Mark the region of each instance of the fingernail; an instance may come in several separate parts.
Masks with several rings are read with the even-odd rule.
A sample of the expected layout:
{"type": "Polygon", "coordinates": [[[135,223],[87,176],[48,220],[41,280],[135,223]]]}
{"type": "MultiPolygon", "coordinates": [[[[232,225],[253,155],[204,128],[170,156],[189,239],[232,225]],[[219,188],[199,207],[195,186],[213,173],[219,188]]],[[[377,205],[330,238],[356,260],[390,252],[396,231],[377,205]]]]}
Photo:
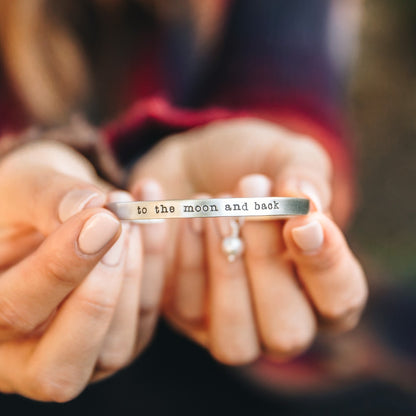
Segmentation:
{"type": "Polygon", "coordinates": [[[125,246],[125,240],[129,230],[129,224],[122,224],[122,231],[120,236],[118,239],[103,257],[101,260],[103,264],[108,266],[113,267],[120,263],[125,246]]]}
{"type": "Polygon", "coordinates": [[[257,174],[248,175],[241,179],[239,185],[240,191],[244,197],[266,197],[270,196],[271,192],[271,187],[272,185],[270,179],[263,175],[257,174]]]}
{"type": "Polygon", "coordinates": [[[315,186],[308,182],[304,181],[300,181],[299,185],[299,191],[307,197],[308,197],[315,207],[315,208],[318,212],[322,212],[323,209],[321,201],[318,193],[315,187],[315,186]]]}
{"type": "Polygon", "coordinates": [[[162,199],[163,195],[163,192],[161,186],[156,181],[152,180],[147,180],[143,185],[141,189],[141,198],[144,200],[157,200],[162,199]]]}
{"type": "Polygon", "coordinates": [[[108,194],[107,202],[109,203],[116,202],[132,202],[133,200],[133,198],[131,194],[125,191],[113,191],[108,194]]]}
{"type": "Polygon", "coordinates": [[[296,244],[303,252],[312,254],[320,249],[323,243],[324,239],[324,234],[323,229],[320,223],[315,220],[303,226],[297,227],[292,229],[292,235],[293,239],[296,244]]]}
{"type": "Polygon", "coordinates": [[[114,217],[109,214],[104,213],[100,213],[91,217],[85,224],[82,229],[78,238],[78,245],[81,251],[85,254],[94,254],[98,252],[108,244],[112,240],[119,230],[120,224],[114,217]]]}
{"type": "Polygon", "coordinates": [[[76,189],[70,191],[64,196],[59,205],[58,211],[58,215],[61,222],[65,222],[69,218],[81,211],[86,207],[97,207],[102,206],[105,202],[105,195],[88,189],[76,189]]]}

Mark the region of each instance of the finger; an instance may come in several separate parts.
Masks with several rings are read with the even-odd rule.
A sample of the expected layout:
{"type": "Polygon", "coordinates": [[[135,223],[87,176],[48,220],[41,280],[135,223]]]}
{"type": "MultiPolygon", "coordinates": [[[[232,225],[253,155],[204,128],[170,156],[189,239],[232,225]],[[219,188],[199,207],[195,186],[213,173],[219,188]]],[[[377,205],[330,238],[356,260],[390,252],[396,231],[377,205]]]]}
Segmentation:
{"type": "Polygon", "coordinates": [[[41,337],[31,337],[0,344],[0,368],[5,369],[6,375],[2,374],[0,380],[9,390],[37,400],[63,402],[71,400],[81,392],[91,377],[102,344],[111,322],[120,293],[123,279],[123,250],[124,242],[121,237],[82,282],[67,298],[61,306],[41,337]],[[15,369],[12,373],[6,369],[15,369]]]}
{"type": "MultiPolygon", "coordinates": [[[[181,221],[178,226],[177,239],[177,247],[176,260],[174,264],[175,269],[172,286],[170,290],[173,294],[171,302],[174,311],[179,319],[183,319],[189,323],[202,324],[206,309],[207,282],[206,273],[206,265],[204,249],[204,223],[202,218],[193,218],[193,219],[181,221]]],[[[194,198],[201,199],[207,199],[210,195],[198,195],[194,198]]]]}
{"type": "Polygon", "coordinates": [[[280,196],[291,196],[296,197],[303,196],[309,198],[313,209],[319,211],[328,212],[332,199],[332,167],[328,156],[324,150],[314,141],[307,138],[294,138],[294,142],[288,148],[288,156],[285,160],[278,168],[272,177],[275,184],[273,191],[274,194],[280,196]]]}
{"type": "Polygon", "coordinates": [[[120,223],[112,214],[105,210],[94,209],[83,212],[72,218],[46,239],[34,253],[12,268],[4,272],[0,280],[0,339],[7,339],[13,336],[32,332],[49,317],[71,291],[79,285],[103,255],[116,240],[120,232],[120,223]]]}
{"type": "MultiPolygon", "coordinates": [[[[208,333],[206,324],[207,310],[207,296],[208,292],[206,270],[204,224],[203,218],[195,218],[187,221],[181,221],[178,226],[177,235],[177,250],[173,264],[175,268],[174,275],[169,283],[166,297],[168,306],[164,312],[171,325],[195,342],[204,347],[208,347],[208,333]]],[[[197,199],[207,199],[211,197],[205,194],[201,194],[194,197],[197,199]]]]}
{"type": "Polygon", "coordinates": [[[41,243],[44,239],[44,236],[35,230],[24,227],[16,227],[14,228],[0,228],[0,271],[5,270],[16,264],[35,250],[41,243]]]}
{"type": "Polygon", "coordinates": [[[194,219],[181,221],[178,227],[178,249],[175,275],[174,277],[172,305],[178,317],[189,322],[199,323],[203,318],[205,310],[206,281],[205,272],[205,263],[203,245],[203,224],[202,219],[196,218],[194,219]]]}
{"type": "Polygon", "coordinates": [[[314,305],[325,321],[335,327],[342,329],[348,329],[356,324],[366,301],[368,291],[364,273],[359,263],[350,250],[342,233],[335,223],[321,213],[315,213],[308,216],[289,220],[284,227],[284,237],[290,256],[293,260],[298,274],[314,305]]]}
{"type": "Polygon", "coordinates": [[[26,374],[27,386],[22,386],[21,390],[26,389],[28,397],[36,396],[42,400],[50,400],[61,402],[71,400],[81,392],[91,378],[101,349],[113,318],[119,299],[123,281],[124,254],[121,248],[126,242],[120,239],[115,251],[110,250],[75,291],[66,300],[34,350],[27,364],[26,374]]]}
{"type": "Polygon", "coordinates": [[[231,233],[228,219],[206,219],[206,243],[209,279],[209,344],[210,350],[214,357],[224,363],[232,365],[246,364],[258,357],[260,350],[257,334],[244,262],[241,257],[230,263],[222,250],[222,239],[231,233]]]}
{"type": "MultiPolygon", "coordinates": [[[[125,366],[132,359],[136,338],[136,333],[138,325],[139,308],[140,285],[142,273],[142,248],[140,230],[138,225],[133,224],[123,223],[123,232],[125,235],[125,243],[123,249],[126,253],[123,274],[123,280],[121,292],[115,312],[109,329],[107,333],[100,352],[97,363],[97,367],[106,374],[111,373],[125,366]]],[[[108,202],[124,201],[128,202],[133,200],[132,196],[126,192],[116,191],[110,194],[108,202]]]]}
{"type": "Polygon", "coordinates": [[[46,235],[53,231],[63,222],[86,207],[98,207],[104,205],[106,195],[89,182],[70,176],[56,172],[50,168],[25,166],[9,164],[2,164],[0,168],[0,195],[2,200],[8,202],[0,204],[0,225],[25,224],[37,229],[46,235]]]}
{"type": "Polygon", "coordinates": [[[165,316],[171,325],[179,332],[186,336],[191,340],[196,343],[205,348],[209,348],[209,335],[207,329],[205,325],[189,321],[182,319],[175,313],[171,310],[165,310],[165,316]]]}
{"type": "MultiPolygon", "coordinates": [[[[212,192],[220,192],[225,189],[233,189],[240,178],[248,174],[261,173],[275,180],[284,182],[290,178],[297,178],[301,180],[310,180],[322,195],[322,202],[325,206],[329,201],[331,195],[326,184],[331,175],[331,163],[326,151],[316,141],[307,136],[296,134],[273,123],[252,119],[241,119],[232,121],[218,122],[211,127],[198,130],[198,132],[191,131],[186,135],[195,136],[190,140],[177,141],[183,146],[183,161],[192,178],[192,184],[212,192]],[[212,172],[212,160],[219,168],[212,172]],[[232,173],[228,168],[232,160],[232,173]],[[223,152],[217,151],[220,146],[223,152]],[[204,154],[203,159],[197,156],[204,154]],[[254,142],[251,137],[257,137],[254,142]],[[229,174],[223,175],[228,170],[229,174]]],[[[173,178],[165,178],[168,184],[173,182],[173,178]]],[[[282,196],[279,191],[275,195],[282,196]]],[[[163,149],[158,148],[161,154],[163,149]]]]}
{"type": "MultiPolygon", "coordinates": [[[[316,330],[316,324],[313,311],[294,275],[292,268],[284,257],[285,246],[283,241],[281,221],[246,221],[243,228],[242,233],[246,248],[245,258],[261,340],[266,350],[281,358],[286,358],[299,353],[308,347],[313,340],[316,330]]],[[[270,195],[271,181],[263,175],[250,175],[243,178],[239,183],[238,194],[244,197],[266,197],[270,195]]]]}
{"type": "MultiPolygon", "coordinates": [[[[138,350],[142,350],[150,340],[152,336],[157,323],[161,298],[165,277],[165,268],[164,270],[167,233],[167,224],[163,222],[155,223],[144,223],[140,225],[142,233],[143,249],[143,275],[140,292],[140,303],[139,334],[137,342],[138,350]]],[[[150,179],[144,179],[134,185],[132,189],[132,193],[135,199],[142,200],[159,200],[163,199],[164,195],[160,186],[157,182],[150,179]]]]}

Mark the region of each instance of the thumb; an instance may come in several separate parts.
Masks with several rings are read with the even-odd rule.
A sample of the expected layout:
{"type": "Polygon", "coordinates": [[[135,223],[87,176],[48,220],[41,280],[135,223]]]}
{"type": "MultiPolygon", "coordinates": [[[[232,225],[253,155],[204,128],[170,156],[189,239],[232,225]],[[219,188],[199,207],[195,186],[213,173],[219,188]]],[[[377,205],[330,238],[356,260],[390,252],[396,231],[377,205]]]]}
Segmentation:
{"type": "Polygon", "coordinates": [[[294,218],[287,221],[284,227],[283,234],[289,255],[293,262],[299,279],[321,317],[338,329],[348,329],[356,324],[367,299],[368,291],[365,275],[359,262],[352,252],[342,232],[333,221],[321,213],[314,213],[307,216],[294,218]]]}

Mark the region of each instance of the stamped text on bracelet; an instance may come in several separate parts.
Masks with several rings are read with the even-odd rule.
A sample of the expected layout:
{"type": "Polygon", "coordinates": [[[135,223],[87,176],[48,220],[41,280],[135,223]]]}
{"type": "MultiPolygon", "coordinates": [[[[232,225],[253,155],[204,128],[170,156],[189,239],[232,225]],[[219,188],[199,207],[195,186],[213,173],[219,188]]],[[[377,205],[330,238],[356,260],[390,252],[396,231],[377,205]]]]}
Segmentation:
{"type": "Polygon", "coordinates": [[[113,212],[122,220],[144,220],[174,218],[213,217],[287,217],[307,214],[309,210],[309,200],[302,198],[278,197],[261,197],[257,198],[224,198],[180,200],[146,201],[124,202],[116,202],[108,204],[107,208],[113,212]]]}

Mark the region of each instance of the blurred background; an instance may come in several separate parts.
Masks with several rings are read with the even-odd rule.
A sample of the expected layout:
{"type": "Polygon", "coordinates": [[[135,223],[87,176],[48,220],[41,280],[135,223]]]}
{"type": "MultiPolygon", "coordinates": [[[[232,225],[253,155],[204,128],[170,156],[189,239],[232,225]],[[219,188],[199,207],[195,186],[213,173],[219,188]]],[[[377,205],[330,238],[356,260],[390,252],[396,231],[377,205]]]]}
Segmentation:
{"type": "MultiPolygon", "coordinates": [[[[340,394],[323,394],[318,398],[281,397],[273,393],[276,398],[266,397],[262,387],[255,392],[248,388],[248,378],[210,361],[201,349],[179,337],[168,335],[164,325],[151,346],[141,358],[129,368],[104,383],[93,385],[75,401],[64,406],[37,404],[18,398],[13,398],[14,409],[18,404],[27,411],[39,410],[46,414],[72,415],[87,409],[119,408],[121,412],[153,413],[172,415],[181,408],[180,414],[212,415],[236,412],[236,406],[246,406],[244,414],[274,414],[277,400],[284,415],[320,414],[355,415],[401,415],[416,414],[416,339],[414,322],[416,315],[416,72],[416,0],[362,0],[362,10],[359,48],[353,70],[348,102],[349,114],[357,156],[357,211],[348,234],[351,244],[363,263],[369,277],[372,291],[369,305],[358,331],[339,337],[332,350],[325,351],[332,358],[322,365],[335,373],[342,386],[345,380],[353,382],[340,394]],[[351,384],[361,384],[359,389],[353,390],[351,384]],[[187,357],[181,362],[176,362],[178,356],[187,357]],[[162,345],[170,345],[168,354],[162,345]]],[[[361,0],[334,0],[346,4],[361,0]]],[[[348,8],[341,9],[340,20],[348,8]]],[[[333,34],[339,33],[336,26],[333,34]]]]}
{"type": "Polygon", "coordinates": [[[364,260],[370,270],[377,274],[377,279],[386,279],[392,282],[408,285],[416,289],[416,193],[415,189],[416,171],[416,2],[412,0],[365,0],[364,5],[360,50],[351,88],[350,105],[351,118],[355,135],[358,159],[359,203],[351,234],[353,244],[358,246],[355,252],[369,254],[364,260]]]}

